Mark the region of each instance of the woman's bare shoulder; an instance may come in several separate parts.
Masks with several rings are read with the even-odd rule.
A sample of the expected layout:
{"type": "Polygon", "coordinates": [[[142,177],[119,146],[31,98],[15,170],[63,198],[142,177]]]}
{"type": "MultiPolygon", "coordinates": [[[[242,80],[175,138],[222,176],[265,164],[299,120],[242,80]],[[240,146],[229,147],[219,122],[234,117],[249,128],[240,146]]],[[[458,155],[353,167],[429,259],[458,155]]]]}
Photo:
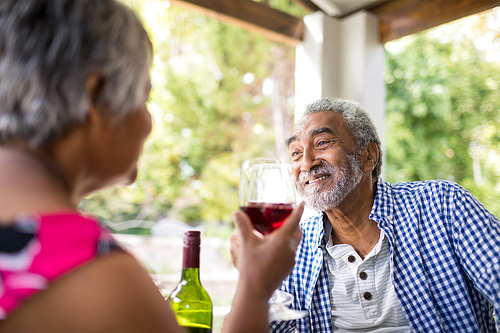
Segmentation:
{"type": "Polygon", "coordinates": [[[176,333],[183,332],[177,324],[173,313],[147,273],[137,261],[125,252],[118,251],[107,256],[98,258],[74,270],[53,283],[48,290],[42,292],[35,296],[19,308],[0,325],[0,332],[14,332],[18,333],[27,332],[49,332],[53,333],[64,332],[168,332],[176,333]]]}

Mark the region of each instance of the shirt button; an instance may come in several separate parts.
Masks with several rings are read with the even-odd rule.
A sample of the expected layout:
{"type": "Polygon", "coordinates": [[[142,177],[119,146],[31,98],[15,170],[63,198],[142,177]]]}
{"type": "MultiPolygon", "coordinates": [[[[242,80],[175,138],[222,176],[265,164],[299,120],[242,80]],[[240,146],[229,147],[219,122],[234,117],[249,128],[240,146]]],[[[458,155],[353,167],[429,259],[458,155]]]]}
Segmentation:
{"type": "Polygon", "coordinates": [[[356,260],[355,256],[351,255],[348,257],[348,261],[351,263],[354,263],[356,260]]]}
{"type": "Polygon", "coordinates": [[[372,298],[372,294],[368,292],[365,292],[363,295],[364,299],[368,301],[370,301],[372,298]]]}
{"type": "Polygon", "coordinates": [[[368,276],[366,272],[361,272],[359,275],[359,276],[362,280],[366,280],[368,276]]]}

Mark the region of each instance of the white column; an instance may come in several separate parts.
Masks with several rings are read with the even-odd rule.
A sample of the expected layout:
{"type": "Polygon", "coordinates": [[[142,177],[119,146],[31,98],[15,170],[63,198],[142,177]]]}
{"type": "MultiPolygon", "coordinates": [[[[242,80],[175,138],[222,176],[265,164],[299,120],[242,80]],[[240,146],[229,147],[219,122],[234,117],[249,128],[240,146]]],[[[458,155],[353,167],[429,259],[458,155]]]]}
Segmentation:
{"type": "Polygon", "coordinates": [[[384,141],[385,104],[386,94],[384,77],[385,65],[385,51],[378,38],[377,18],[364,10],[342,19],[332,18],[319,11],[309,15],[304,18],[306,29],[303,42],[297,46],[296,52],[295,93],[295,120],[300,119],[306,105],[322,97],[336,96],[358,102],[372,115],[382,140],[384,141]]]}
{"type": "Polygon", "coordinates": [[[304,41],[297,46],[296,51],[295,84],[295,120],[299,120],[306,105],[314,101],[323,97],[337,95],[338,91],[337,82],[337,66],[339,54],[335,49],[338,43],[339,20],[330,17],[319,11],[305,17],[304,22],[306,27],[304,35],[304,41]]]}
{"type": "Polygon", "coordinates": [[[379,41],[377,20],[375,16],[366,12],[362,11],[343,19],[340,25],[338,50],[340,54],[339,58],[338,95],[340,97],[358,102],[370,113],[377,127],[382,141],[384,141],[385,117],[386,89],[384,77],[385,67],[385,53],[383,45],[379,41]]]}

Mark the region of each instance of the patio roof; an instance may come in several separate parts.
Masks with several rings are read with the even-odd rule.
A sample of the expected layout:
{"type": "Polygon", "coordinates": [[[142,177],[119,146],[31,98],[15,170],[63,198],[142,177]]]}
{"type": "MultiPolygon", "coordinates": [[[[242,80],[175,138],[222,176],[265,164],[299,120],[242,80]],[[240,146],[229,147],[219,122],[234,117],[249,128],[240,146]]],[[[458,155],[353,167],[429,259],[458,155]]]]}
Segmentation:
{"type": "MultiPolygon", "coordinates": [[[[500,0],[290,0],[300,5],[309,12],[322,11],[332,17],[343,18],[362,10],[375,14],[379,21],[379,38],[382,43],[431,28],[457,19],[493,8],[500,5],[500,0]]],[[[263,33],[270,39],[295,46],[303,40],[304,23],[302,19],[272,8],[263,2],[248,0],[170,0],[172,4],[180,5],[191,9],[225,22],[231,23],[252,31],[263,33]]]]}

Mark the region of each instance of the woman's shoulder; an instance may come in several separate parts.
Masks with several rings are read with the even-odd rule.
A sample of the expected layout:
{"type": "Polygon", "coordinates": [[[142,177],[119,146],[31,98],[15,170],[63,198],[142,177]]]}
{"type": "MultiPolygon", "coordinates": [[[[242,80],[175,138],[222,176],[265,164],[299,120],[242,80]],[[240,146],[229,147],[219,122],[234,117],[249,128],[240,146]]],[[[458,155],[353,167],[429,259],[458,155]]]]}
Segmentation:
{"type": "Polygon", "coordinates": [[[101,255],[106,255],[111,253],[113,249],[122,249],[111,234],[103,227],[99,220],[93,217],[83,215],[78,212],[60,212],[62,213],[41,214],[38,218],[38,228],[36,236],[36,240],[39,244],[40,251],[35,259],[41,266],[48,267],[57,262],[61,263],[60,267],[51,266],[58,271],[53,274],[63,274],[68,270],[101,255]]]}
{"type": "Polygon", "coordinates": [[[162,332],[166,331],[177,332],[175,317],[155,285],[141,265],[131,256],[124,252],[115,252],[108,256],[100,257],[78,268],[54,282],[49,289],[37,295],[13,312],[11,316],[0,325],[0,332],[106,332],[110,331],[125,332],[162,332]]]}
{"type": "Polygon", "coordinates": [[[112,236],[100,226],[97,220],[83,216],[76,212],[66,212],[59,214],[30,214],[17,218],[14,222],[0,225],[0,268],[2,289],[0,291],[0,318],[8,315],[27,300],[51,286],[53,282],[88,262],[104,254],[109,255],[113,249],[121,249],[112,236]]]}

